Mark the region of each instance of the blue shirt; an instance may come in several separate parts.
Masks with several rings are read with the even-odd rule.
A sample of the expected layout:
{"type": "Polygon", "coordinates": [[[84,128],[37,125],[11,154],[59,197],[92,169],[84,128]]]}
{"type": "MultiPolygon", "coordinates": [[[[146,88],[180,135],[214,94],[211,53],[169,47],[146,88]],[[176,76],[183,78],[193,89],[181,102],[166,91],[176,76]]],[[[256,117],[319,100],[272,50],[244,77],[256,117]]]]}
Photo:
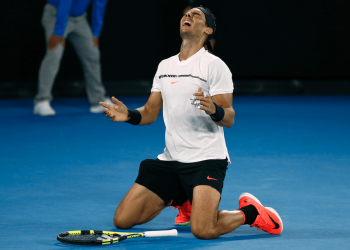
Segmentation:
{"type": "Polygon", "coordinates": [[[95,37],[99,37],[102,28],[105,9],[108,0],[47,0],[50,4],[54,5],[57,9],[56,20],[55,28],[53,33],[59,36],[63,36],[66,28],[67,23],[69,16],[74,16],[74,17],[82,15],[85,13],[87,8],[91,1],[93,1],[92,22],[92,32],[95,37]]]}

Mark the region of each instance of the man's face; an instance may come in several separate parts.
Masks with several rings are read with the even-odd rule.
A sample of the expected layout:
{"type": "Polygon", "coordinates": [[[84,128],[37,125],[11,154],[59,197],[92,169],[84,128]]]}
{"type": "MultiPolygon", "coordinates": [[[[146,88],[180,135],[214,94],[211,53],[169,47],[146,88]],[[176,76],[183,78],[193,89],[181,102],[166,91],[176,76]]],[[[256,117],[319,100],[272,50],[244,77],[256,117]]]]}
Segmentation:
{"type": "Polygon", "coordinates": [[[185,13],[180,22],[180,33],[181,37],[188,36],[186,35],[197,36],[202,36],[206,27],[206,21],[204,13],[200,10],[196,8],[194,8],[185,13]]]}

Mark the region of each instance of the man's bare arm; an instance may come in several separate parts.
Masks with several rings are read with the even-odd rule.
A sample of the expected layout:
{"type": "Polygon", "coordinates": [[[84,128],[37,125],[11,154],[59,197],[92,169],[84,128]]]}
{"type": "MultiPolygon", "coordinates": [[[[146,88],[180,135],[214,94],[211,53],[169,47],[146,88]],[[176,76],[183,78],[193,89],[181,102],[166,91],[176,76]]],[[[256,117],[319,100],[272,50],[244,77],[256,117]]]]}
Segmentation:
{"type": "Polygon", "coordinates": [[[163,104],[161,92],[152,92],[147,102],[143,107],[137,108],[137,109],[141,114],[142,118],[140,124],[138,125],[149,125],[155,122],[157,118],[159,113],[161,110],[163,106],[163,104]]]}
{"type": "MultiPolygon", "coordinates": [[[[163,106],[162,97],[160,92],[152,92],[146,104],[142,107],[137,109],[141,114],[141,122],[137,125],[147,125],[151,124],[156,121],[158,115],[163,106]]],[[[101,102],[99,104],[106,108],[102,111],[106,116],[111,118],[111,121],[119,122],[123,122],[128,121],[129,117],[128,116],[128,110],[126,106],[120,101],[114,97],[112,97],[112,101],[116,104],[114,105],[108,104],[101,102]]]]}
{"type": "Polygon", "coordinates": [[[214,102],[219,106],[223,108],[225,112],[225,116],[224,117],[221,121],[217,122],[218,125],[223,127],[230,128],[234,123],[235,111],[232,106],[232,102],[233,96],[230,92],[230,94],[224,94],[216,95],[212,97],[213,102],[214,102]]]}

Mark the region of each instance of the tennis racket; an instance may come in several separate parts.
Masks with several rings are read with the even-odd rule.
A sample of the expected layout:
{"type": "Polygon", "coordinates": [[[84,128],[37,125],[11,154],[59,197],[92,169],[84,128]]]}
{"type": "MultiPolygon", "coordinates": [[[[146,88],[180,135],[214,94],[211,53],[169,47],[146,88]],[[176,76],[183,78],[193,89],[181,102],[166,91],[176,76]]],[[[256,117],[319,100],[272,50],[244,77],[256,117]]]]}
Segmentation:
{"type": "Polygon", "coordinates": [[[124,240],[133,238],[142,237],[157,237],[172,236],[176,236],[179,234],[175,228],[171,230],[153,231],[148,231],[141,233],[119,232],[109,231],[89,230],[85,230],[69,231],[58,234],[57,240],[65,243],[79,245],[105,245],[117,243],[124,240]]]}

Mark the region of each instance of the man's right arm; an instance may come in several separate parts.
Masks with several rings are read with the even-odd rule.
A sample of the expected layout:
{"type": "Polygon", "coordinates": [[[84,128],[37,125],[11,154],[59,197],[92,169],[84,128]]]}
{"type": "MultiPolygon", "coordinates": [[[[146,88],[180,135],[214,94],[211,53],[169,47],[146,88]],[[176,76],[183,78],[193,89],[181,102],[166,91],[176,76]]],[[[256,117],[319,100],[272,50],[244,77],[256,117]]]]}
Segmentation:
{"type": "Polygon", "coordinates": [[[59,43],[62,43],[63,48],[65,46],[64,35],[64,34],[69,16],[69,12],[72,2],[72,0],[62,0],[58,2],[58,6],[56,6],[57,10],[55,27],[53,33],[50,37],[47,43],[47,46],[49,50],[55,50],[59,43]]]}
{"type": "MultiPolygon", "coordinates": [[[[161,97],[161,92],[152,92],[147,102],[144,106],[137,109],[141,115],[141,121],[138,125],[149,125],[156,121],[158,115],[163,106],[162,95],[161,97]]],[[[125,122],[129,120],[127,107],[120,101],[113,97],[112,96],[112,100],[116,105],[108,104],[102,102],[99,104],[107,108],[102,111],[106,116],[111,118],[110,121],[121,122],[125,122]]]]}
{"type": "Polygon", "coordinates": [[[142,107],[137,109],[141,114],[142,119],[139,125],[149,125],[155,122],[163,106],[163,104],[161,92],[152,92],[146,104],[142,107]]]}
{"type": "Polygon", "coordinates": [[[56,20],[55,27],[53,33],[55,35],[63,37],[67,24],[67,23],[69,16],[69,12],[72,4],[72,0],[60,0],[58,3],[56,16],[56,20]]]}

